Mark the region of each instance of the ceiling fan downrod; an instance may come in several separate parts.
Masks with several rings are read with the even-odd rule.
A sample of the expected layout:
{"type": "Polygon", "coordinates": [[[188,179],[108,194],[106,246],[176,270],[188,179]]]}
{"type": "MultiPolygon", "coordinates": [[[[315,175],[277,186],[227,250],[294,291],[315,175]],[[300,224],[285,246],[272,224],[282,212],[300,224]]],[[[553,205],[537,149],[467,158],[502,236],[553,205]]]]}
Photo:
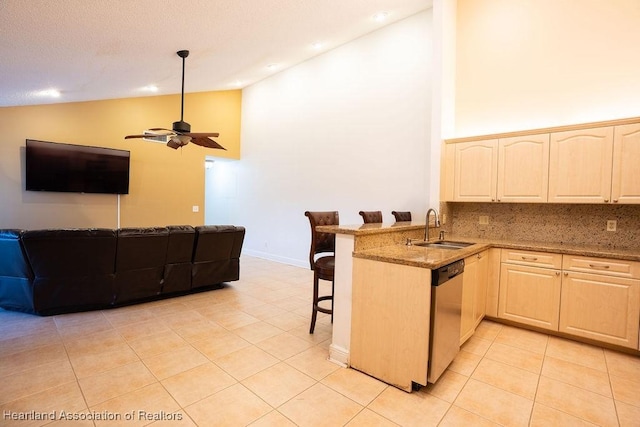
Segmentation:
{"type": "Polygon", "coordinates": [[[183,119],[184,109],[184,90],[185,68],[185,59],[189,54],[189,50],[181,50],[177,52],[178,56],[182,58],[182,76],[181,99],[181,114],[180,121],[173,123],[173,131],[180,132],[189,133],[191,130],[190,124],[186,123],[183,119]]]}

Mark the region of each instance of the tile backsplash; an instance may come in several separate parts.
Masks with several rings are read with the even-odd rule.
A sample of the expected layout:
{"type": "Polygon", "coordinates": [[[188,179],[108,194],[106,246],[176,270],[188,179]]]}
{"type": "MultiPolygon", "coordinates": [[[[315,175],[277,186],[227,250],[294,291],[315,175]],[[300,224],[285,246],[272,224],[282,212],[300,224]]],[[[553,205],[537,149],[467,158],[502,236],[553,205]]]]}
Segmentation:
{"type": "Polygon", "coordinates": [[[486,203],[450,203],[441,203],[441,211],[447,214],[449,219],[445,229],[456,235],[471,237],[544,242],[599,246],[614,249],[640,249],[640,205],[534,204],[486,203]],[[607,220],[615,220],[617,232],[607,231],[607,220]],[[488,224],[479,224],[480,215],[488,217],[488,224]]]}

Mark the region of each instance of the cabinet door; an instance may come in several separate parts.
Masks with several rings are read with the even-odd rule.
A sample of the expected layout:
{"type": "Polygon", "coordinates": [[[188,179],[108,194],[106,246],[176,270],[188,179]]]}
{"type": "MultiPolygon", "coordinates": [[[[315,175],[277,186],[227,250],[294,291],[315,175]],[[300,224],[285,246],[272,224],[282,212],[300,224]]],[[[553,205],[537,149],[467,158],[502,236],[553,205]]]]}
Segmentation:
{"type": "Polygon", "coordinates": [[[486,312],[487,290],[488,284],[488,271],[489,263],[488,250],[477,254],[478,261],[475,290],[474,295],[474,329],[477,327],[484,317],[486,312]]]}
{"type": "Polygon", "coordinates": [[[548,202],[560,203],[609,203],[611,193],[611,180],[613,149],[613,127],[552,133],[550,139],[549,188],[548,202]]]}
{"type": "Polygon", "coordinates": [[[620,278],[594,274],[571,272],[565,272],[562,281],[562,300],[560,316],[560,331],[566,333],[635,349],[638,347],[638,339],[640,316],[640,280],[620,278]]]}
{"type": "Polygon", "coordinates": [[[485,251],[465,258],[465,268],[463,278],[462,310],[460,340],[461,345],[472,336],[476,328],[485,315],[486,298],[488,279],[488,265],[489,259],[488,255],[489,251],[485,251]]]}
{"type": "Polygon", "coordinates": [[[497,140],[489,140],[485,141],[478,141],[455,144],[454,165],[454,201],[481,202],[488,202],[495,201],[496,197],[497,165],[497,140]]]}
{"type": "Polygon", "coordinates": [[[497,200],[503,202],[527,202],[538,203],[547,202],[549,163],[549,134],[543,134],[499,139],[498,154],[497,200]]]}
{"type": "Polygon", "coordinates": [[[463,277],[462,303],[461,312],[460,345],[462,345],[466,340],[472,336],[475,330],[475,290],[477,283],[479,262],[478,256],[474,255],[469,257],[465,258],[465,265],[463,277]]]}
{"type": "Polygon", "coordinates": [[[613,166],[612,179],[612,193],[611,198],[614,203],[621,203],[636,204],[640,203],[640,173],[638,172],[640,168],[640,124],[633,124],[631,125],[617,126],[614,130],[613,166]]]}
{"type": "Polygon", "coordinates": [[[500,289],[499,296],[498,317],[516,322],[556,331],[558,331],[561,284],[560,270],[555,270],[504,263],[501,267],[500,289]]]}

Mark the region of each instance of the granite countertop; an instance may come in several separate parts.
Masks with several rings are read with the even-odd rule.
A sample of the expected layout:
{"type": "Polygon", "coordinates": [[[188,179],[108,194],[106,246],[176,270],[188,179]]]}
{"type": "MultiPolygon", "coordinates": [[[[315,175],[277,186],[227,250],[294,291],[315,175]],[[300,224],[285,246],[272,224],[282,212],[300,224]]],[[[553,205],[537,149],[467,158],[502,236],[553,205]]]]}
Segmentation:
{"type": "Polygon", "coordinates": [[[473,243],[471,246],[455,250],[422,247],[414,245],[394,245],[365,250],[353,253],[353,257],[432,269],[436,269],[442,266],[478,253],[491,247],[557,253],[584,256],[609,258],[636,261],[640,261],[640,249],[633,250],[627,249],[614,249],[595,246],[575,245],[556,243],[514,241],[471,238],[467,238],[460,236],[448,236],[446,240],[473,243]]]}
{"type": "Polygon", "coordinates": [[[355,225],[329,225],[317,226],[316,230],[320,232],[336,234],[345,234],[359,236],[379,234],[396,232],[401,231],[420,230],[418,229],[424,230],[425,226],[425,222],[418,222],[409,221],[405,222],[385,223],[374,223],[355,225]]]}

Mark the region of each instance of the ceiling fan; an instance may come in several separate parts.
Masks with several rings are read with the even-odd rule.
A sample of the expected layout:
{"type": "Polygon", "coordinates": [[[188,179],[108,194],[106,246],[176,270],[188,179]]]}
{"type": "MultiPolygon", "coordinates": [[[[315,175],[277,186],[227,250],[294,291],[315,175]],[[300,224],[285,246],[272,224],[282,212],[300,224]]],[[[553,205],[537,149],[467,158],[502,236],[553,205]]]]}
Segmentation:
{"type": "MultiPolygon", "coordinates": [[[[189,50],[180,50],[176,54],[182,58],[182,81],[181,104],[181,114],[180,121],[174,122],[171,130],[163,128],[151,128],[150,131],[155,132],[162,132],[157,135],[166,135],[170,138],[167,143],[168,147],[175,149],[185,146],[190,142],[197,145],[209,148],[227,150],[209,137],[218,137],[220,133],[192,133],[190,124],[183,120],[184,106],[184,86],[185,64],[185,59],[189,54],[189,50]]],[[[139,138],[148,138],[150,134],[144,134],[140,135],[127,135],[124,139],[139,138]]]]}

